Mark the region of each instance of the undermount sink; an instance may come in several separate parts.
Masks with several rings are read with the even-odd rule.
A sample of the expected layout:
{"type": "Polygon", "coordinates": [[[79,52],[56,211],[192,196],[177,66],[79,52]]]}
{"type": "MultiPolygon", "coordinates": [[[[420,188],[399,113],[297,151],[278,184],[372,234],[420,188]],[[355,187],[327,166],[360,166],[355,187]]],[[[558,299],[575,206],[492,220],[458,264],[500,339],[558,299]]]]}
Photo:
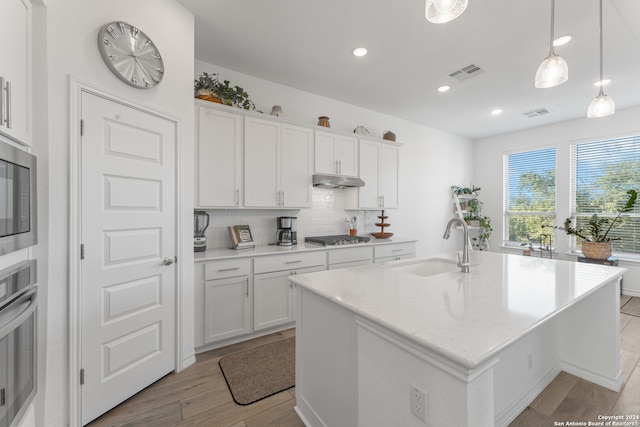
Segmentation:
{"type": "Polygon", "coordinates": [[[435,258],[413,262],[409,264],[405,264],[395,267],[390,267],[395,271],[422,276],[429,276],[449,272],[460,271],[461,267],[458,266],[456,261],[446,259],[435,258]]]}

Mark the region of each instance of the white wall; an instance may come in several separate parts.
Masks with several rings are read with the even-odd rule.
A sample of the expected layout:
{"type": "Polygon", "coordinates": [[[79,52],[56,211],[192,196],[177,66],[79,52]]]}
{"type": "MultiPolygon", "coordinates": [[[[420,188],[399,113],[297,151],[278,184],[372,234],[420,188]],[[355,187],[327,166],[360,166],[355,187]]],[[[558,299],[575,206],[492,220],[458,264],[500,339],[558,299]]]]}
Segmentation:
{"type": "MultiPolygon", "coordinates": [[[[330,117],[331,129],[350,132],[358,125],[366,126],[372,137],[381,138],[384,131],[391,130],[397,135],[397,141],[404,144],[400,152],[400,209],[385,211],[391,225],[389,231],[400,237],[417,238],[418,257],[461,247],[460,236],[454,236],[448,242],[441,238],[449,218],[453,216],[450,189],[450,185],[467,185],[473,175],[473,144],[470,140],[376,112],[337,101],[196,60],[195,69],[196,78],[201,72],[220,73],[220,80],[230,80],[232,85],[239,85],[247,91],[259,110],[269,115],[273,104],[282,105],[285,117],[301,122],[316,125],[318,116],[325,115],[330,117]]],[[[330,190],[328,193],[314,188],[313,208],[300,211],[256,211],[238,210],[208,211],[212,216],[212,224],[207,234],[209,247],[227,247],[228,239],[225,226],[248,222],[257,231],[260,243],[274,242],[275,232],[275,217],[282,215],[298,216],[303,220],[298,223],[301,235],[342,233],[344,229],[344,216],[357,214],[369,225],[365,231],[376,230],[372,225],[379,213],[349,212],[344,211],[344,190],[330,190]]]]}
{"type": "Polygon", "coordinates": [[[191,236],[192,230],[192,192],[183,190],[192,188],[193,126],[192,78],[193,74],[194,28],[193,16],[174,0],[114,0],[103,2],[81,0],[45,1],[46,10],[38,13],[34,42],[35,115],[34,119],[35,151],[39,161],[39,189],[49,194],[40,205],[41,243],[38,248],[40,265],[47,265],[46,283],[40,282],[46,289],[40,302],[40,334],[47,346],[39,346],[39,375],[36,415],[38,425],[57,426],[69,425],[69,316],[69,205],[70,135],[77,133],[77,129],[70,129],[70,79],[74,78],[97,87],[118,97],[162,111],[180,120],[179,146],[181,155],[188,160],[180,166],[188,172],[181,177],[182,190],[183,222],[179,225],[185,236],[182,249],[186,255],[181,260],[184,266],[180,281],[184,289],[183,300],[185,311],[183,357],[188,358],[193,352],[193,260],[191,236]],[[166,69],[163,81],[158,87],[147,91],[132,88],[119,81],[105,66],[97,47],[97,32],[103,24],[119,19],[137,25],[154,40],[161,52],[166,69]]]}
{"type": "MultiPolygon", "coordinates": [[[[557,219],[557,224],[560,225],[564,219],[570,216],[570,187],[569,164],[571,143],[603,139],[619,136],[640,134],[640,126],[638,119],[640,107],[617,111],[614,115],[602,118],[592,119],[583,118],[552,125],[480,139],[476,142],[475,153],[475,183],[482,187],[481,195],[484,205],[484,213],[491,217],[494,230],[491,240],[492,249],[500,248],[504,235],[503,218],[503,154],[512,151],[520,151],[555,146],[557,154],[557,219]]],[[[635,262],[620,261],[620,265],[630,269],[624,279],[624,293],[640,297],[640,264],[635,262]]],[[[561,258],[575,259],[569,253],[569,237],[557,229],[554,240],[561,258]]]]}

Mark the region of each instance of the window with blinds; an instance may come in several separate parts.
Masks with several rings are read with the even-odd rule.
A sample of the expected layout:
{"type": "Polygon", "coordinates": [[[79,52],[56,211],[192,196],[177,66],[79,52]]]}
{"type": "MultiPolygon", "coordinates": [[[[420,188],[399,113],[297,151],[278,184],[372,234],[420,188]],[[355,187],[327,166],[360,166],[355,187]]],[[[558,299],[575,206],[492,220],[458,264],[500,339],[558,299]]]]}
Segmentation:
{"type": "Polygon", "coordinates": [[[504,154],[504,179],[505,191],[504,240],[507,245],[519,245],[523,243],[539,244],[543,238],[546,243],[553,237],[553,229],[546,228],[555,224],[556,198],[556,148],[547,148],[532,151],[504,154]]]}
{"type": "MultiPolygon", "coordinates": [[[[629,197],[625,192],[631,189],[640,190],[640,135],[594,142],[571,145],[571,211],[577,228],[587,229],[587,221],[594,213],[601,217],[615,217],[619,208],[625,204],[629,197]]],[[[635,209],[631,212],[623,214],[621,221],[617,223],[608,235],[614,239],[612,243],[613,251],[618,253],[640,254],[640,208],[637,203],[635,209]]],[[[572,236],[571,247],[578,250],[581,246],[582,239],[572,236]]]]}

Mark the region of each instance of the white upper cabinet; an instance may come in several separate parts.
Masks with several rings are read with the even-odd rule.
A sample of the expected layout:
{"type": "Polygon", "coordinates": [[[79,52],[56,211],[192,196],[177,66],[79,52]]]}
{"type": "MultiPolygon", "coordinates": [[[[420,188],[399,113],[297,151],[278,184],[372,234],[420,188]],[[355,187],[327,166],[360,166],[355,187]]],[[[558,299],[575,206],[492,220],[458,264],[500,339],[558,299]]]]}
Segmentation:
{"type": "Polygon", "coordinates": [[[229,208],[241,206],[243,191],[243,116],[205,107],[196,107],[196,140],[196,163],[197,167],[195,200],[198,207],[209,208],[229,208]]]}
{"type": "Polygon", "coordinates": [[[348,209],[377,209],[398,208],[398,184],[399,162],[399,144],[384,143],[372,140],[360,139],[359,144],[359,176],[365,183],[364,187],[350,190],[346,204],[348,209]]]}
{"type": "Polygon", "coordinates": [[[27,0],[3,0],[0,9],[0,40],[2,44],[2,60],[0,64],[0,134],[25,144],[31,145],[31,81],[32,77],[31,64],[31,3],[27,0]]]}
{"type": "Polygon", "coordinates": [[[356,177],[358,176],[358,142],[357,138],[327,132],[315,131],[315,167],[314,169],[316,174],[326,174],[356,177]]]}
{"type": "Polygon", "coordinates": [[[280,186],[282,193],[282,205],[286,207],[311,207],[311,202],[313,165],[312,167],[313,151],[313,130],[291,125],[283,124],[281,127],[281,151],[280,158],[281,162],[280,181],[280,186]]]}
{"type": "Polygon", "coordinates": [[[245,194],[244,203],[245,207],[275,208],[296,208],[309,207],[311,203],[312,174],[311,169],[311,164],[313,141],[313,133],[311,129],[250,117],[245,117],[245,179],[245,194]]]}

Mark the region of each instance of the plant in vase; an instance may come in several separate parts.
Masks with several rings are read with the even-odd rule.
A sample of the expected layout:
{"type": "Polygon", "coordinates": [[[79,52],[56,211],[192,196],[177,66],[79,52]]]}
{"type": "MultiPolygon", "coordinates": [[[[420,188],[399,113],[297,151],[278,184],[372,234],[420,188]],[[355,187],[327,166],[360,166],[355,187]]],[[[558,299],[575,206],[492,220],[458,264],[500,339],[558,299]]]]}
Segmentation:
{"type": "MultiPolygon", "coordinates": [[[[488,250],[488,245],[489,239],[493,230],[491,224],[490,218],[482,214],[482,202],[477,199],[470,199],[467,203],[467,212],[463,219],[465,220],[470,227],[477,227],[478,231],[472,239],[472,245],[474,250],[488,250]]],[[[479,188],[475,189],[476,193],[479,189],[479,188]]]]}
{"type": "Polygon", "coordinates": [[[241,87],[237,85],[231,86],[230,81],[226,80],[220,81],[218,73],[209,74],[204,71],[194,82],[195,97],[232,106],[248,110],[255,110],[255,104],[251,101],[247,92],[241,87]]]}
{"type": "Polygon", "coordinates": [[[553,227],[559,229],[564,230],[567,235],[574,235],[583,239],[582,246],[582,252],[587,258],[606,259],[612,255],[611,242],[620,239],[619,237],[610,237],[610,233],[613,229],[614,225],[618,223],[623,219],[621,215],[634,209],[638,194],[636,190],[627,190],[629,197],[624,205],[619,208],[615,217],[601,217],[597,214],[593,214],[586,223],[587,229],[572,227],[572,218],[567,218],[564,223],[564,227],[553,227]]]}

